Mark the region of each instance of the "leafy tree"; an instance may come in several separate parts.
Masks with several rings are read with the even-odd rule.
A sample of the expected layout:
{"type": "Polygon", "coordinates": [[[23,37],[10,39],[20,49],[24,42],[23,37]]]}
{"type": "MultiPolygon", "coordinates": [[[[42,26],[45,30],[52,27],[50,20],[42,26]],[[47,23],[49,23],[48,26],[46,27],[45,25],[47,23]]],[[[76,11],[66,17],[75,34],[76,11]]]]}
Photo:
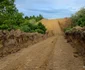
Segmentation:
{"type": "Polygon", "coordinates": [[[26,17],[24,18],[29,20],[29,17],[28,16],[24,16],[26,17]]]}
{"type": "Polygon", "coordinates": [[[37,16],[36,21],[41,21],[39,20],[43,19],[43,16],[40,14],[41,15],[37,16]]]}

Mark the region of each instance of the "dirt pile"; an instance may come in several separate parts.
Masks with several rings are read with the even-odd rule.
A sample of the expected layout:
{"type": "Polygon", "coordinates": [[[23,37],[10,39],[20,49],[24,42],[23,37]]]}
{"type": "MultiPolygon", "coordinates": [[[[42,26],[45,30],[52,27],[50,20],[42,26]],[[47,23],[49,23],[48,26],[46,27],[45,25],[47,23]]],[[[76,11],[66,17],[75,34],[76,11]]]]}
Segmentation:
{"type": "Polygon", "coordinates": [[[52,35],[49,35],[49,33],[44,34],[44,35],[36,33],[28,33],[22,32],[19,30],[15,30],[9,31],[3,30],[5,31],[0,30],[0,57],[6,56],[6,55],[17,52],[18,51],[23,48],[28,47],[28,46],[36,43],[47,38],[48,37],[52,35]]]}

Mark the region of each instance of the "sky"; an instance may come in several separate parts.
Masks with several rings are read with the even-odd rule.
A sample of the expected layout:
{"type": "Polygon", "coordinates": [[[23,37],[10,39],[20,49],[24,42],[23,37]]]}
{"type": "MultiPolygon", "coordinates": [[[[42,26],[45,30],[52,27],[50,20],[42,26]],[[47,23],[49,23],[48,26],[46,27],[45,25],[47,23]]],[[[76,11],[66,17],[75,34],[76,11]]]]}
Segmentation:
{"type": "Polygon", "coordinates": [[[80,9],[80,8],[85,7],[85,0],[15,0],[15,4],[17,8],[19,11],[20,12],[21,12],[26,16],[32,16],[33,15],[38,16],[40,14],[44,16],[42,17],[49,19],[60,18],[69,17],[80,9]]]}

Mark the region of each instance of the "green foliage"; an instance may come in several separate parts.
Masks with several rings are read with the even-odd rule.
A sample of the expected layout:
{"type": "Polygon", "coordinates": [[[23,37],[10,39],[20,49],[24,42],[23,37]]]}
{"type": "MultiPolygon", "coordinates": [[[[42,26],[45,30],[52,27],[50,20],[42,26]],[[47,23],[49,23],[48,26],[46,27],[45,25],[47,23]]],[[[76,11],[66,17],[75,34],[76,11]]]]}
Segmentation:
{"type": "Polygon", "coordinates": [[[46,30],[45,26],[41,23],[39,21],[44,18],[43,17],[42,15],[36,16],[32,16],[28,17],[28,16],[23,17],[23,13],[18,12],[17,7],[16,9],[14,2],[16,1],[14,0],[0,0],[0,30],[9,30],[9,31],[13,29],[16,30],[16,29],[20,29],[21,31],[28,32],[36,32],[44,34],[46,31],[46,30]],[[34,24],[38,22],[39,22],[39,24],[34,24]]]}
{"type": "Polygon", "coordinates": [[[6,24],[4,24],[0,26],[0,30],[1,29],[3,30],[8,29],[8,25],[6,24]]]}
{"type": "Polygon", "coordinates": [[[20,29],[25,32],[36,32],[44,34],[46,33],[46,29],[44,25],[40,22],[37,24],[29,23],[29,21],[27,20],[21,25],[20,29]]]}
{"type": "Polygon", "coordinates": [[[34,19],[35,19],[36,23],[37,22],[43,19],[43,16],[42,15],[36,16],[32,15],[34,16],[27,17],[29,16],[25,16],[25,20],[26,19],[30,20],[31,18],[31,20],[34,19]]]}
{"type": "Polygon", "coordinates": [[[83,26],[81,27],[85,26],[85,8],[82,8],[82,9],[78,11],[78,12],[73,15],[72,16],[71,18],[73,22],[72,26],[83,26]]]}
{"type": "Polygon", "coordinates": [[[44,18],[42,17],[44,16],[41,15],[37,16],[36,21],[40,21],[40,20],[44,18]]]}
{"type": "Polygon", "coordinates": [[[68,27],[64,29],[64,32],[72,31],[72,27],[68,27]]]}
{"type": "Polygon", "coordinates": [[[31,19],[30,18],[29,23],[33,23],[32,24],[36,23],[36,20],[35,19],[31,19]]]}
{"type": "Polygon", "coordinates": [[[40,29],[37,29],[34,31],[42,34],[44,34],[44,31],[40,29]]]}
{"type": "Polygon", "coordinates": [[[28,25],[25,25],[20,27],[21,31],[28,32],[32,31],[31,30],[29,26],[28,28],[28,25]]]}
{"type": "Polygon", "coordinates": [[[44,31],[44,33],[46,33],[46,29],[47,30],[44,25],[40,22],[38,24],[38,29],[40,29],[44,31]]]}

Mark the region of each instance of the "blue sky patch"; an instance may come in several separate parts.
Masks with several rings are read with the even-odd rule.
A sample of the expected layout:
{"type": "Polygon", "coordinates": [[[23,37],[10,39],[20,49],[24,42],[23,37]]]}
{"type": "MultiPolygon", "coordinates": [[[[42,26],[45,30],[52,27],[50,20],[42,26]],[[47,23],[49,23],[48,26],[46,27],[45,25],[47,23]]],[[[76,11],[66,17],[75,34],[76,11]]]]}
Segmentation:
{"type": "Polygon", "coordinates": [[[24,15],[30,16],[35,15],[36,16],[40,14],[41,14],[46,18],[60,18],[69,17],[81,8],[84,7],[85,7],[85,0],[16,0],[15,5],[16,3],[16,7],[17,7],[19,11],[24,13],[24,15]]]}

